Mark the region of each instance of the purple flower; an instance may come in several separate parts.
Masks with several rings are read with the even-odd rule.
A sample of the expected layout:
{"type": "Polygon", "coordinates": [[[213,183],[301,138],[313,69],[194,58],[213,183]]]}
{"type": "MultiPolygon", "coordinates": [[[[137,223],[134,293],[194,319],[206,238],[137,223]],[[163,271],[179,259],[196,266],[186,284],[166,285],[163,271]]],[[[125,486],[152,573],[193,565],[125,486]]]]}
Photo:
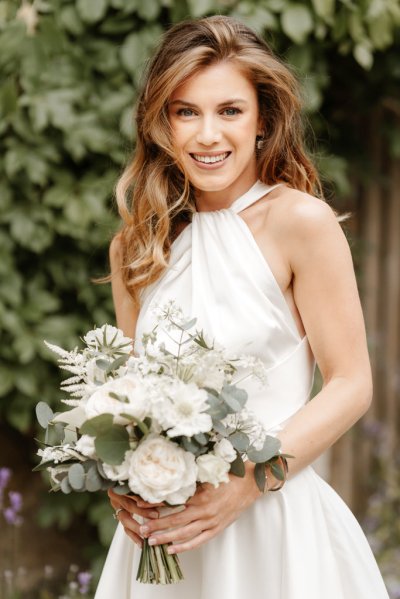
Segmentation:
{"type": "Polygon", "coordinates": [[[0,489],[3,490],[7,485],[11,476],[11,469],[6,467],[2,467],[1,469],[0,467],[0,489]]]}
{"type": "Polygon", "coordinates": [[[3,509],[3,515],[7,523],[14,526],[19,526],[22,524],[23,520],[19,514],[11,507],[10,507],[3,509]]]}
{"type": "Polygon", "coordinates": [[[11,508],[16,512],[19,512],[22,508],[22,497],[21,493],[14,491],[9,491],[8,495],[10,503],[11,508]]]}
{"type": "Polygon", "coordinates": [[[77,578],[80,586],[79,590],[81,594],[87,594],[89,590],[90,583],[92,578],[92,574],[89,572],[84,572],[84,571],[78,573],[77,578]]]}

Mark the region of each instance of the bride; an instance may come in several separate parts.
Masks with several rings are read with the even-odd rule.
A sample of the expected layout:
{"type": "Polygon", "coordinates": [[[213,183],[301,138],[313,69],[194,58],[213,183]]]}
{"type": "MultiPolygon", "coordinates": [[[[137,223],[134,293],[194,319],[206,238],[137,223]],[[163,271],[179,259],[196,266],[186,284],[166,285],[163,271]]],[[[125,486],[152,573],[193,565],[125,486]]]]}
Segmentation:
{"type": "Polygon", "coordinates": [[[293,455],[284,486],[266,470],[266,492],[262,495],[254,481],[253,464],[247,461],[245,478],[231,476],[229,484],[199,485],[196,493],[181,511],[170,513],[160,505],[151,505],[138,498],[108,493],[119,522],[96,593],[96,599],[322,599],[386,599],[388,595],[370,547],[354,515],[333,489],[317,475],[311,464],[369,409],[373,393],[364,325],[350,251],[333,209],[323,200],[317,172],[303,146],[298,85],[291,71],[274,55],[264,41],[244,24],[223,15],[181,22],[167,31],[149,64],[137,106],[137,143],[135,154],[118,183],[117,198],[123,226],[110,245],[112,290],[118,327],[135,340],[135,351],[141,352],[140,334],[152,328],[152,306],[172,297],[223,345],[262,357],[268,369],[268,383],[262,391],[248,387],[249,403],[270,433],[280,437],[282,452],[293,455]],[[177,585],[159,586],[140,584],[134,579],[144,537],[152,544],[170,543],[170,553],[179,553],[185,580],[177,585]],[[323,376],[323,389],[309,402],[315,362],[323,376]]]}

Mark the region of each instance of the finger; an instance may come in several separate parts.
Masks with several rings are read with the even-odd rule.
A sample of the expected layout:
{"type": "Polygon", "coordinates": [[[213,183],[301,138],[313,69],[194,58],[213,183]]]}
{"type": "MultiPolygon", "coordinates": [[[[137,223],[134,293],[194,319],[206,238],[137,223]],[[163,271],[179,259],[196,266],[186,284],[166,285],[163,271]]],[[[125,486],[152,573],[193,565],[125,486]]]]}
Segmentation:
{"type": "Polygon", "coordinates": [[[118,513],[117,518],[124,528],[126,532],[129,531],[135,535],[142,541],[142,538],[140,532],[140,525],[136,519],[129,513],[124,510],[118,513]]]}
{"type": "Polygon", "coordinates": [[[157,545],[174,542],[178,543],[179,542],[187,541],[199,535],[208,528],[207,522],[195,521],[185,526],[153,535],[148,540],[150,545],[157,545]]]}
{"type": "Polygon", "coordinates": [[[159,519],[159,514],[158,510],[153,507],[147,509],[143,509],[138,506],[135,501],[130,500],[122,496],[114,500],[114,497],[111,501],[113,508],[116,509],[121,508],[128,512],[141,516],[147,519],[159,519]]]}
{"type": "Polygon", "coordinates": [[[130,530],[128,529],[124,529],[127,536],[133,540],[138,547],[142,549],[143,545],[143,541],[140,536],[137,535],[130,530]]]}
{"type": "Polygon", "coordinates": [[[217,534],[218,530],[216,529],[210,529],[203,532],[191,540],[169,546],[167,550],[169,554],[176,554],[196,548],[208,541],[217,534]]]}
{"type": "Polygon", "coordinates": [[[199,508],[191,507],[177,513],[153,519],[143,524],[141,528],[141,532],[142,536],[146,537],[157,531],[178,527],[186,525],[195,520],[199,520],[201,516],[205,516],[199,508]]]}

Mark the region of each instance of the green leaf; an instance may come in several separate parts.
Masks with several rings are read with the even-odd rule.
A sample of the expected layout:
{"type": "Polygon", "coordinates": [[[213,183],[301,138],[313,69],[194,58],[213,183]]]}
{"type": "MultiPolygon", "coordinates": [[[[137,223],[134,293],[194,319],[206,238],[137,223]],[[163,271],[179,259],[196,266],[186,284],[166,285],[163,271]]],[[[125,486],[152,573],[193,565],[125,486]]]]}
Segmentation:
{"type": "Polygon", "coordinates": [[[106,12],[107,8],[107,0],[77,0],[76,6],[79,14],[83,21],[90,23],[94,23],[100,21],[104,16],[106,12]]]}
{"type": "Polygon", "coordinates": [[[104,462],[111,465],[118,465],[122,463],[124,459],[126,451],[130,449],[129,442],[129,435],[125,428],[114,424],[112,427],[97,436],[95,442],[95,447],[98,457],[104,462]]]}
{"type": "Polygon", "coordinates": [[[254,470],[254,474],[255,480],[259,489],[263,494],[265,490],[266,479],[265,470],[265,464],[263,463],[256,463],[254,470]]]}
{"type": "Polygon", "coordinates": [[[230,435],[229,435],[228,439],[236,450],[242,453],[247,451],[250,442],[249,439],[248,435],[247,435],[241,431],[235,431],[235,432],[230,435]]]}
{"type": "Polygon", "coordinates": [[[36,406],[36,413],[37,419],[39,423],[42,428],[47,429],[48,426],[51,420],[53,419],[54,415],[53,411],[47,403],[40,401],[36,406]]]}
{"type": "Polygon", "coordinates": [[[199,433],[194,435],[194,439],[197,440],[195,441],[201,445],[207,445],[209,441],[209,436],[203,433],[199,433]]]}
{"type": "Polygon", "coordinates": [[[80,429],[81,434],[86,434],[95,437],[100,434],[106,433],[113,425],[113,414],[102,414],[88,420],[84,422],[80,429]]]}
{"type": "Polygon", "coordinates": [[[373,57],[370,45],[366,43],[360,43],[355,45],[353,53],[356,60],[365,70],[370,70],[373,64],[373,57]]]}
{"type": "Polygon", "coordinates": [[[85,484],[86,486],[86,490],[90,492],[95,492],[101,489],[103,485],[103,481],[99,474],[97,469],[95,465],[92,465],[86,474],[85,484]]]}
{"type": "Polygon", "coordinates": [[[312,0],[312,4],[316,14],[326,22],[332,25],[335,9],[335,0],[312,0]]]}
{"type": "Polygon", "coordinates": [[[122,485],[120,485],[113,487],[114,494],[115,493],[119,495],[123,495],[131,493],[131,491],[128,485],[126,484],[122,485]]]}
{"type": "Polygon", "coordinates": [[[72,490],[72,488],[69,482],[68,476],[65,476],[62,480],[60,484],[60,490],[65,494],[70,494],[72,490]]]}
{"type": "Polygon", "coordinates": [[[141,1],[138,2],[137,11],[139,16],[145,20],[150,21],[148,20],[153,20],[157,18],[160,12],[161,8],[161,2],[158,0],[146,0],[145,2],[141,1]]]}
{"type": "Polygon", "coordinates": [[[240,454],[238,452],[236,458],[231,464],[230,469],[230,473],[239,477],[243,478],[245,475],[245,466],[242,458],[240,454]]]}
{"type": "Polygon", "coordinates": [[[192,17],[201,17],[215,11],[215,0],[188,0],[189,9],[192,17]]]}
{"type": "Polygon", "coordinates": [[[78,463],[74,463],[69,469],[68,474],[68,481],[72,489],[76,491],[82,491],[85,486],[85,471],[82,465],[78,463]]]}
{"type": "Polygon", "coordinates": [[[284,33],[291,39],[300,45],[305,42],[308,36],[312,31],[314,25],[312,15],[309,9],[304,5],[297,3],[288,3],[281,16],[281,22],[284,33]]]}
{"type": "Polygon", "coordinates": [[[275,437],[267,435],[264,442],[263,446],[261,450],[255,450],[254,448],[250,448],[247,452],[247,455],[250,460],[255,463],[260,463],[265,462],[271,459],[274,455],[278,454],[281,443],[279,439],[275,437]]]}

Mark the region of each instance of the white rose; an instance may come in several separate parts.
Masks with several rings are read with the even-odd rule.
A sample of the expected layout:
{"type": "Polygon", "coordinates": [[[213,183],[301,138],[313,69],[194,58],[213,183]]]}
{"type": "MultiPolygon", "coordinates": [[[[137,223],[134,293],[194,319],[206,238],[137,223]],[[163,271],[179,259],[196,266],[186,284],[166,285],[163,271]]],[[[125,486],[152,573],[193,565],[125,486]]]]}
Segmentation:
{"type": "Polygon", "coordinates": [[[193,454],[182,449],[175,443],[163,437],[151,434],[140,443],[134,452],[130,461],[129,478],[129,486],[132,491],[140,496],[145,500],[152,503],[157,503],[165,501],[172,505],[184,504],[195,492],[196,488],[197,468],[193,454]]]}
{"type": "Polygon", "coordinates": [[[120,414],[125,414],[141,420],[147,415],[147,405],[145,387],[138,378],[128,375],[111,381],[110,381],[101,386],[88,400],[85,406],[86,417],[89,419],[104,413],[114,414],[114,422],[117,424],[127,424],[127,419],[120,414]],[[110,392],[127,399],[126,402],[110,396],[110,392]]]}
{"type": "Polygon", "coordinates": [[[87,435],[82,435],[75,445],[75,450],[87,457],[92,458],[96,458],[95,444],[94,446],[95,441],[94,437],[87,435]]]}
{"type": "Polygon", "coordinates": [[[227,439],[223,438],[218,442],[214,445],[213,451],[215,455],[228,462],[233,462],[236,458],[237,454],[231,442],[227,439]]]}
{"type": "Polygon", "coordinates": [[[133,454],[133,451],[129,450],[125,453],[124,461],[119,465],[111,465],[104,463],[102,465],[105,474],[109,480],[114,481],[127,481],[129,477],[129,470],[133,454]]]}
{"type": "Polygon", "coordinates": [[[198,468],[198,479],[200,482],[213,484],[217,488],[221,482],[229,482],[228,473],[230,469],[230,464],[218,456],[211,454],[205,454],[199,456],[196,461],[198,468]]]}

